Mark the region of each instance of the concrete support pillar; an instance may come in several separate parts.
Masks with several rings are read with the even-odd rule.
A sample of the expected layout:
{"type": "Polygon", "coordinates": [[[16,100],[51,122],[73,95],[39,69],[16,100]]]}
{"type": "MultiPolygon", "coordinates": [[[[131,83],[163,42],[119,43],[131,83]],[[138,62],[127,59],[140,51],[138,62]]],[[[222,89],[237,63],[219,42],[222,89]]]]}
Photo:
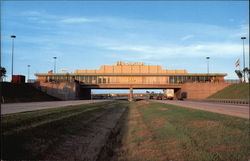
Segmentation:
{"type": "Polygon", "coordinates": [[[134,88],[130,87],[130,91],[129,100],[130,102],[134,101],[133,94],[133,89],[134,88]]]}

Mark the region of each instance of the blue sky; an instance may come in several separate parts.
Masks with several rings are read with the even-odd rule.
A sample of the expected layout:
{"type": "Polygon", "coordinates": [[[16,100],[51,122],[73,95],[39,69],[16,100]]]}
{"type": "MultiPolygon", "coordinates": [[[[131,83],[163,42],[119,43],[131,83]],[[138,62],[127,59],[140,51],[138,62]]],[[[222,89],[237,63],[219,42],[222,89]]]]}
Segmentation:
{"type": "Polygon", "coordinates": [[[205,57],[210,56],[210,72],[215,73],[228,73],[227,78],[237,78],[234,72],[235,68],[235,63],[238,58],[242,59],[242,43],[241,36],[246,36],[246,64],[248,65],[249,45],[248,47],[249,23],[248,11],[249,1],[175,1],[129,1],[125,2],[119,1],[39,1],[34,2],[30,1],[23,2],[13,1],[1,1],[1,18],[2,66],[6,67],[7,71],[7,81],[10,77],[11,65],[11,42],[10,35],[16,35],[15,44],[14,74],[20,74],[27,75],[27,65],[31,64],[31,78],[35,78],[34,73],[46,73],[53,68],[53,57],[58,56],[57,65],[58,73],[62,68],[66,68],[70,73],[77,69],[98,69],[100,65],[113,65],[116,61],[135,62],[144,62],[150,65],[161,65],[166,69],[186,69],[191,73],[206,73],[206,61],[205,57]]]}

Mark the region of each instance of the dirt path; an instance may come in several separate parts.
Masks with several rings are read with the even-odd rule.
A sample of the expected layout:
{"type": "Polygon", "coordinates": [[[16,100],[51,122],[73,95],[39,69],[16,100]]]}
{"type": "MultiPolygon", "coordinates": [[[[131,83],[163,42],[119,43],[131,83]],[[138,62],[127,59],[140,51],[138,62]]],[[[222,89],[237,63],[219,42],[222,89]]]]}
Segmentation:
{"type": "Polygon", "coordinates": [[[213,103],[203,102],[185,101],[173,101],[159,100],[155,100],[153,101],[158,102],[168,104],[176,105],[189,108],[197,109],[202,110],[219,113],[224,114],[241,117],[244,118],[249,118],[249,105],[239,105],[231,104],[213,103]]]}
{"type": "Polygon", "coordinates": [[[72,160],[76,161],[84,160],[93,161],[97,160],[100,153],[107,143],[109,137],[112,133],[122,115],[123,115],[127,107],[119,107],[119,104],[113,103],[107,106],[105,111],[98,112],[91,118],[87,120],[82,120],[81,123],[84,128],[76,134],[67,136],[66,141],[60,144],[55,146],[44,158],[46,160],[72,160]]]}
{"type": "Polygon", "coordinates": [[[143,119],[140,111],[139,108],[146,108],[142,105],[147,102],[142,101],[137,104],[138,103],[134,103],[130,108],[127,120],[127,123],[124,128],[127,131],[124,131],[123,142],[121,147],[115,151],[115,155],[112,159],[112,161],[126,161],[135,160],[133,161],[140,160],[152,160],[152,161],[157,159],[159,161],[164,161],[167,159],[166,158],[161,150],[157,145],[159,143],[154,137],[152,133],[143,119]]]}
{"type": "Polygon", "coordinates": [[[71,101],[56,101],[42,102],[38,102],[20,103],[15,103],[1,104],[1,114],[7,114],[21,112],[31,111],[45,109],[60,107],[68,106],[73,105],[85,104],[99,102],[106,101],[110,101],[108,100],[75,100],[71,101]]]}

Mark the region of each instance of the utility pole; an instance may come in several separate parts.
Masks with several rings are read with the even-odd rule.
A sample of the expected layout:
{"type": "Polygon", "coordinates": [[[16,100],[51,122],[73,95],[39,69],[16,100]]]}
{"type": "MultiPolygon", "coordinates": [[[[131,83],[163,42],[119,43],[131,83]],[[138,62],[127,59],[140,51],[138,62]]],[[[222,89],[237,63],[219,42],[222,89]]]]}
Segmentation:
{"type": "Polygon", "coordinates": [[[13,78],[13,70],[14,70],[13,68],[14,64],[13,66],[14,60],[13,61],[14,57],[14,39],[17,37],[15,35],[11,35],[12,43],[12,62],[11,75],[11,81],[13,78]]]}
{"type": "Polygon", "coordinates": [[[53,57],[54,59],[54,73],[56,73],[56,61],[57,57],[53,57]]]}
{"type": "Polygon", "coordinates": [[[210,57],[206,57],[207,61],[207,74],[209,74],[209,61],[210,57]]]}
{"type": "Polygon", "coordinates": [[[241,38],[243,41],[243,76],[244,84],[246,82],[245,77],[245,54],[244,43],[244,39],[245,41],[246,37],[241,37],[241,38]]]}
{"type": "Polygon", "coordinates": [[[30,71],[30,66],[32,65],[27,65],[28,69],[28,73],[27,82],[28,83],[30,71]]]}

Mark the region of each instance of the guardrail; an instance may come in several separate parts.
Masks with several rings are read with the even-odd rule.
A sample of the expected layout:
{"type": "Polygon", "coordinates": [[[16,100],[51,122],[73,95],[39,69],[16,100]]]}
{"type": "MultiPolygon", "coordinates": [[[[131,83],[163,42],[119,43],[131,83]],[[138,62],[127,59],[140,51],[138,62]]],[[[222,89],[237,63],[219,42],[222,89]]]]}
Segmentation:
{"type": "Polygon", "coordinates": [[[250,101],[247,99],[187,99],[191,101],[195,101],[210,102],[214,102],[225,103],[240,104],[249,104],[250,101]]]}
{"type": "Polygon", "coordinates": [[[233,83],[236,84],[241,83],[243,82],[238,79],[225,79],[224,82],[227,83],[233,83]]]}

